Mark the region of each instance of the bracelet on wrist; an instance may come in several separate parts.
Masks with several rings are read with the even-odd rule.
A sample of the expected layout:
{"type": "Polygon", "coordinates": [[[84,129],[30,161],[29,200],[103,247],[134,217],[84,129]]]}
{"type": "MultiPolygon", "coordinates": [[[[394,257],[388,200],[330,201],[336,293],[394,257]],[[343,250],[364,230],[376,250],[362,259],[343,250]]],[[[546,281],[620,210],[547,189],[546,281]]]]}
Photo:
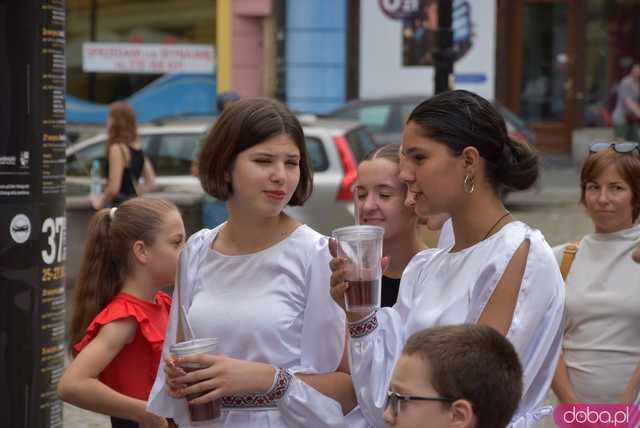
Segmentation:
{"type": "Polygon", "coordinates": [[[350,338],[358,338],[363,337],[369,334],[375,330],[378,326],[377,314],[377,310],[375,310],[369,314],[361,320],[353,322],[347,322],[350,338]]]}

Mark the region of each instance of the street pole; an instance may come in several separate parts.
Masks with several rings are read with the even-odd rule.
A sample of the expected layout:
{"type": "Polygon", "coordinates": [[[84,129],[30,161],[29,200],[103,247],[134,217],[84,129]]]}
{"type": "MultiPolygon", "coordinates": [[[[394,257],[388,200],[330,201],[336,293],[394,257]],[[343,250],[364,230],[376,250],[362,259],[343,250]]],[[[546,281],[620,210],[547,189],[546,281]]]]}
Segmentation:
{"type": "Polygon", "coordinates": [[[452,0],[438,0],[438,19],[437,42],[437,49],[434,55],[435,71],[434,86],[436,94],[442,92],[453,89],[454,80],[453,69],[454,56],[453,51],[452,9],[452,0]]]}
{"type": "Polygon", "coordinates": [[[0,109],[0,136],[9,136],[9,144],[0,145],[0,426],[27,428],[62,428],[62,405],[56,394],[56,386],[64,367],[65,343],[65,127],[65,2],[61,0],[0,0],[0,85],[3,95],[3,102],[8,108],[0,109]]]}

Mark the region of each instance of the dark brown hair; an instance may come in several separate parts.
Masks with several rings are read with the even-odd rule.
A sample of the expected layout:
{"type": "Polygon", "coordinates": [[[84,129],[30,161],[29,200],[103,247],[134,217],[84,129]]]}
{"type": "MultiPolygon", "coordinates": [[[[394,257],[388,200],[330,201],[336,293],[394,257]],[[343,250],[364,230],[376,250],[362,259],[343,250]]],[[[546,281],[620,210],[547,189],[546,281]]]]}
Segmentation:
{"type": "Polygon", "coordinates": [[[404,355],[420,357],[431,370],[431,379],[426,379],[441,396],[457,399],[465,399],[471,403],[478,422],[476,428],[505,428],[517,410],[522,392],[522,370],[516,351],[509,341],[492,328],[484,325],[473,324],[430,328],[416,333],[409,338],[403,350],[404,355]]]}
{"type": "Polygon", "coordinates": [[[198,161],[200,182],[206,193],[220,200],[227,200],[233,193],[232,185],[228,179],[235,160],[239,153],[279,135],[288,135],[300,150],[300,180],[288,205],[302,205],[311,195],[313,184],[312,172],[307,152],[302,128],[297,118],[288,108],[278,101],[267,98],[247,98],[234,102],[223,110],[209,134],[198,161]]]}
{"type": "Polygon", "coordinates": [[[524,190],[532,186],[538,178],[538,156],[530,145],[513,140],[509,137],[504,120],[489,101],[471,92],[463,90],[455,90],[441,93],[419,104],[412,112],[407,121],[419,125],[425,136],[447,146],[455,156],[459,156],[466,147],[475,147],[486,162],[486,175],[494,190],[499,194],[502,187],[524,190]]]}
{"type": "Polygon", "coordinates": [[[399,153],[400,149],[400,146],[396,144],[387,144],[371,151],[362,159],[361,163],[364,161],[369,161],[377,159],[385,159],[397,164],[400,162],[400,157],[399,153]]]}
{"type": "Polygon", "coordinates": [[[109,109],[109,116],[111,119],[112,123],[108,130],[108,137],[107,152],[110,145],[117,143],[130,145],[137,140],[137,126],[135,110],[125,101],[117,101],[110,104],[109,109]]]}
{"type": "Polygon", "coordinates": [[[595,181],[606,168],[613,164],[626,183],[631,188],[632,196],[632,219],[635,222],[640,214],[640,157],[634,153],[617,153],[611,147],[609,149],[589,155],[585,161],[582,168],[580,180],[581,184],[581,197],[580,202],[585,206],[585,193],[587,183],[595,181]]]}
{"type": "Polygon", "coordinates": [[[94,214],[89,225],[85,249],[76,281],[73,300],[74,306],[70,328],[70,348],[82,339],[89,324],[121,290],[124,282],[132,267],[132,244],[139,240],[149,245],[153,244],[157,232],[164,224],[167,213],[179,209],[172,203],[161,199],[145,198],[134,198],[126,201],[115,210],[111,219],[111,208],[104,208],[94,214]]]}

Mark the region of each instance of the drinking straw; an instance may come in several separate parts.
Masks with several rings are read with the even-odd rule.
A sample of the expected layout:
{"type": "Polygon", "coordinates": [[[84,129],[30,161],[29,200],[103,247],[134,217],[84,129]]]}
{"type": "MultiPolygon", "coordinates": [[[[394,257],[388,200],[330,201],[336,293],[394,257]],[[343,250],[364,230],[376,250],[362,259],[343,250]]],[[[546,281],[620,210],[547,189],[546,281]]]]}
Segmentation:
{"type": "Polygon", "coordinates": [[[181,308],[184,320],[187,327],[188,332],[189,336],[189,340],[194,340],[196,337],[193,330],[188,318],[186,309],[184,305],[181,308]]]}
{"type": "Polygon", "coordinates": [[[355,221],[355,225],[360,225],[359,214],[357,199],[357,193],[355,190],[355,185],[351,188],[353,188],[353,197],[354,209],[355,221]]]}
{"type": "MultiPolygon", "coordinates": [[[[362,277],[361,254],[362,252],[361,243],[359,240],[356,244],[356,260],[353,261],[357,263],[358,269],[356,278],[361,281],[362,277]]],[[[357,192],[355,188],[355,184],[354,182],[353,191],[354,206],[355,222],[355,226],[360,225],[358,202],[357,192]]]]}

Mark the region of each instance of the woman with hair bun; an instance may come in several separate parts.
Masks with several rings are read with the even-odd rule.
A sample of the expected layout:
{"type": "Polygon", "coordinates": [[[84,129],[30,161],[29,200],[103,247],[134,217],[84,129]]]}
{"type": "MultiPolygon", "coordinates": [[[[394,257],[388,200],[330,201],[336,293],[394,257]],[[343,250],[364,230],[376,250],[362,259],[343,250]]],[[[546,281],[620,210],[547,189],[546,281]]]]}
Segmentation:
{"type": "MultiPolygon", "coordinates": [[[[445,213],[451,216],[455,244],[446,248],[424,250],[413,258],[402,275],[398,303],[392,308],[383,308],[368,314],[348,313],[349,355],[352,378],[360,407],[368,422],[375,427],[384,426],[383,413],[387,404],[387,391],[393,368],[409,335],[425,328],[455,324],[477,323],[491,326],[511,341],[517,351],[523,370],[523,396],[509,427],[537,427],[539,420],[552,409],[543,405],[560,352],[563,329],[564,289],[561,276],[552,251],[540,232],[512,218],[499,197],[502,186],[523,190],[533,185],[538,175],[538,157],[528,146],[509,139],[503,119],[488,101],[470,92],[458,90],[440,94],[418,105],[410,115],[404,132],[400,177],[415,195],[415,209],[419,217],[445,213]]],[[[345,283],[344,259],[334,258],[331,262],[331,294],[338,303],[344,302],[345,283]]],[[[412,401],[405,406],[435,405],[412,401]]],[[[468,397],[448,397],[452,404],[468,397]]]]}

